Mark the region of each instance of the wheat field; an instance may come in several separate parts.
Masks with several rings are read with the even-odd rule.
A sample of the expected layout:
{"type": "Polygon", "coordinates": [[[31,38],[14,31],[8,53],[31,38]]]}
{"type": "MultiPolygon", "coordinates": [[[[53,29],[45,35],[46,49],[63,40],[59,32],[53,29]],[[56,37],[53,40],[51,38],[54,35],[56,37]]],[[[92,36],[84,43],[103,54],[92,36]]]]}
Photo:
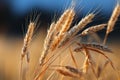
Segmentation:
{"type": "Polygon", "coordinates": [[[53,21],[49,26],[49,27],[48,31],[46,28],[42,28],[35,34],[34,35],[36,26],[37,28],[37,23],[39,15],[38,15],[34,21],[29,21],[28,25],[27,30],[23,38],[17,37],[12,37],[12,38],[4,36],[5,35],[0,35],[0,80],[120,80],[120,67],[119,69],[120,63],[120,58],[119,60],[120,54],[119,55],[120,48],[119,41],[111,40],[110,41],[109,36],[113,33],[111,33],[114,29],[116,23],[120,14],[120,4],[116,3],[115,7],[112,12],[111,16],[107,22],[100,24],[93,25],[86,28],[86,26],[92,22],[96,16],[97,13],[93,12],[86,14],[78,23],[74,24],[72,23],[76,21],[74,19],[76,15],[75,7],[76,5],[73,0],[70,6],[66,9],[64,11],[58,19],[53,21]],[[105,31],[105,33],[104,38],[100,38],[99,34],[97,32],[101,31],[101,30],[105,31]],[[84,37],[88,38],[86,39],[88,40],[84,41],[84,37]],[[92,37],[90,36],[95,35],[92,37]]]}

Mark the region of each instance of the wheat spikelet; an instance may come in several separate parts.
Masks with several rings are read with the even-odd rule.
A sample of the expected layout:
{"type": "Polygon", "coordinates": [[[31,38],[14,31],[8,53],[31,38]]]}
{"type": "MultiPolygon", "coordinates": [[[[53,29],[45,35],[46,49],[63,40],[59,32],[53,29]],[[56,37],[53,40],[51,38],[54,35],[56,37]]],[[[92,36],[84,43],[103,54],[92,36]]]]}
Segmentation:
{"type": "Polygon", "coordinates": [[[39,63],[41,66],[46,56],[49,52],[49,47],[51,46],[54,36],[53,37],[55,24],[54,22],[50,25],[50,29],[48,31],[47,35],[45,39],[44,45],[44,49],[39,60],[39,63]]]}
{"type": "MultiPolygon", "coordinates": [[[[60,30],[58,35],[56,35],[56,36],[51,47],[52,52],[57,46],[61,40],[64,36],[65,33],[69,28],[73,20],[75,13],[73,9],[69,9],[70,12],[67,14],[66,19],[65,21],[64,19],[64,24],[63,24],[59,27],[62,27],[61,30],[60,30]]],[[[57,27],[59,26],[54,26],[57,27]]],[[[64,15],[64,14],[63,13],[63,15],[64,15]]],[[[56,24],[57,24],[57,23],[56,22],[56,24]]]]}
{"type": "MultiPolygon", "coordinates": [[[[26,35],[24,39],[24,44],[22,50],[21,59],[23,59],[25,55],[29,54],[28,48],[32,38],[34,29],[35,28],[35,24],[32,22],[31,22],[28,27],[28,29],[26,35]]],[[[29,58],[28,61],[29,63],[29,58]]]]}
{"type": "Polygon", "coordinates": [[[60,47],[66,44],[66,41],[67,43],[70,39],[71,38],[74,36],[82,29],[89,23],[91,22],[95,15],[91,13],[91,14],[88,15],[83,18],[78,24],[74,26],[67,32],[62,40],[59,44],[59,48],[60,47]]]}
{"type": "Polygon", "coordinates": [[[91,33],[96,32],[100,30],[104,29],[104,27],[108,24],[102,24],[94,26],[93,26],[84,30],[84,31],[79,35],[84,36],[91,33]]]}

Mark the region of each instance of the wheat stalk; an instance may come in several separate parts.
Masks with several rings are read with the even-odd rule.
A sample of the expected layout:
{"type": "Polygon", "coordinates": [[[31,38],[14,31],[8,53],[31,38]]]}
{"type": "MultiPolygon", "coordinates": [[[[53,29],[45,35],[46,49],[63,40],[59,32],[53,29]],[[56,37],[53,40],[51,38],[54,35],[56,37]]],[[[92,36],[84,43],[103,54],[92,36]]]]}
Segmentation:
{"type": "Polygon", "coordinates": [[[71,48],[69,48],[70,54],[73,62],[76,68],[78,68],[78,66],[75,58],[74,57],[73,53],[72,52],[71,48]]]}
{"type": "Polygon", "coordinates": [[[86,56],[83,66],[83,73],[87,73],[89,65],[89,61],[88,56],[86,56]]]}
{"type": "Polygon", "coordinates": [[[89,53],[88,49],[84,46],[83,47],[85,58],[85,60],[83,66],[83,73],[87,73],[89,66],[91,64],[90,60],[91,62],[91,58],[92,59],[90,54],[89,53]]]}
{"type": "Polygon", "coordinates": [[[91,55],[88,48],[86,46],[82,45],[83,47],[84,53],[86,57],[84,63],[83,68],[83,72],[86,74],[88,70],[89,66],[91,67],[92,71],[96,77],[95,68],[94,70],[95,63],[92,59],[91,55]]]}

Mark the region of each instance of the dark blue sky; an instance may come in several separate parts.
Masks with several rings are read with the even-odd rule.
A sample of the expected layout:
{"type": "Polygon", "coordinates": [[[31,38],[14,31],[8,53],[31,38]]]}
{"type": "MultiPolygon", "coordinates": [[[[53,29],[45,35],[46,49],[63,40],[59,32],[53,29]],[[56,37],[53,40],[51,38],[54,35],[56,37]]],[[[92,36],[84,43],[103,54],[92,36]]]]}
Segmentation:
{"type": "MultiPolygon", "coordinates": [[[[33,9],[31,8],[37,7],[42,10],[49,11],[53,12],[57,10],[57,11],[62,10],[64,10],[65,7],[70,4],[72,0],[10,0],[9,3],[11,4],[12,10],[13,11],[15,12],[13,13],[22,14],[27,12],[27,10],[33,9]]],[[[83,12],[87,12],[91,9],[93,9],[94,11],[95,8],[102,9],[103,12],[107,14],[110,13],[111,13],[112,9],[113,9],[116,2],[116,0],[74,0],[77,2],[77,6],[79,6],[83,8],[82,12],[83,10],[83,12]]]]}

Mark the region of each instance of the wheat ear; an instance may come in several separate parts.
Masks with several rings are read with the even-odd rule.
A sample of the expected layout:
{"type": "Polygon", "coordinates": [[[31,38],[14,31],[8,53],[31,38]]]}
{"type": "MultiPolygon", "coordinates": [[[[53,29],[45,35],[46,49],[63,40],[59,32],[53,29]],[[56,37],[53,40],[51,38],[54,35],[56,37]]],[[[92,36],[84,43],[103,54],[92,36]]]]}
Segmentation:
{"type": "Polygon", "coordinates": [[[69,66],[58,66],[60,67],[64,67],[62,68],[57,68],[56,71],[65,76],[74,77],[79,78],[83,75],[82,71],[79,70],[73,67],[69,66]]]}
{"type": "MultiPolygon", "coordinates": [[[[28,29],[26,35],[24,39],[24,44],[22,50],[21,56],[21,60],[23,60],[24,56],[28,54],[29,53],[28,48],[32,38],[34,29],[35,28],[35,24],[31,22],[28,27],[28,29]]],[[[28,61],[29,63],[29,60],[28,61]]]]}
{"type": "Polygon", "coordinates": [[[88,15],[83,18],[78,24],[74,26],[67,32],[62,40],[59,44],[59,47],[62,47],[63,46],[74,36],[88,24],[93,21],[91,20],[94,18],[95,14],[92,13],[88,15]]]}
{"type": "Polygon", "coordinates": [[[24,39],[24,42],[23,47],[21,53],[21,62],[20,75],[20,79],[22,79],[22,69],[23,59],[25,56],[25,54],[27,58],[27,62],[28,64],[30,60],[29,56],[29,52],[28,48],[30,44],[33,34],[35,26],[36,25],[32,22],[31,21],[28,27],[28,29],[26,35],[24,39]]]}
{"type": "Polygon", "coordinates": [[[96,32],[100,30],[104,29],[107,24],[101,24],[99,25],[93,26],[86,29],[80,34],[80,36],[84,36],[91,33],[96,32]]]}
{"type": "Polygon", "coordinates": [[[109,21],[108,20],[108,24],[107,28],[106,33],[103,44],[105,44],[109,33],[112,32],[116,22],[120,14],[120,4],[118,2],[116,6],[114,9],[109,21]]]}
{"type": "MultiPolygon", "coordinates": [[[[74,18],[75,13],[73,9],[69,9],[70,12],[67,14],[66,19],[65,21],[64,19],[64,24],[61,24],[60,28],[61,26],[61,30],[60,30],[58,35],[56,35],[56,36],[51,47],[52,52],[54,49],[55,51],[55,49],[58,45],[61,40],[64,36],[65,33],[69,28],[74,18]]],[[[54,26],[57,27],[59,26],[54,26]]],[[[59,21],[58,20],[58,22],[59,22],[59,21]]],[[[57,24],[57,23],[56,22],[56,24],[57,24]]]]}
{"type": "Polygon", "coordinates": [[[42,65],[44,60],[46,57],[46,56],[49,52],[49,47],[51,46],[54,36],[53,37],[55,24],[54,22],[50,25],[50,29],[48,31],[46,38],[45,37],[44,47],[43,51],[39,60],[39,64],[42,65]]]}
{"type": "MultiPolygon", "coordinates": [[[[65,23],[65,22],[68,18],[68,16],[72,11],[71,10],[73,9],[68,9],[64,11],[64,12],[58,20],[55,25],[55,31],[54,35],[57,35],[60,31],[62,27],[65,23]]],[[[70,17],[70,16],[69,15],[69,17],[70,17]]]]}
{"type": "Polygon", "coordinates": [[[106,46],[101,44],[95,43],[88,43],[84,44],[81,44],[87,47],[95,48],[96,49],[107,52],[112,53],[112,50],[110,49],[106,46]]]}

